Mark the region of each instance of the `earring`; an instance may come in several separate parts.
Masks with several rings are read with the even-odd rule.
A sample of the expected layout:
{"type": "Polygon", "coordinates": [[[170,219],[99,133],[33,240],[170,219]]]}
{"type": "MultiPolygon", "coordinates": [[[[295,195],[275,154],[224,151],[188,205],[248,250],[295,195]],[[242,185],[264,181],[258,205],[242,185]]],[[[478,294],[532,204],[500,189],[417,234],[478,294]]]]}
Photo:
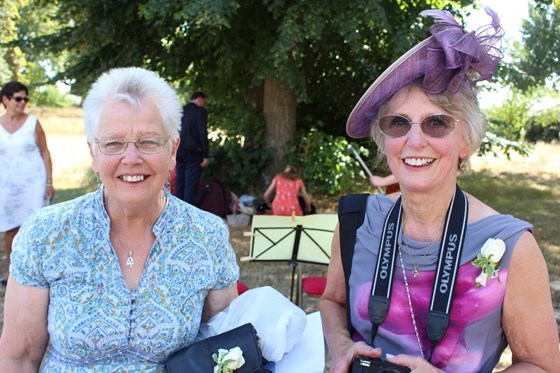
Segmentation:
{"type": "Polygon", "coordinates": [[[459,158],[459,162],[458,166],[459,170],[463,172],[466,170],[468,163],[468,159],[466,155],[463,155],[463,156],[459,158]]]}
{"type": "Polygon", "coordinates": [[[96,179],[97,187],[99,188],[102,184],[101,180],[98,173],[94,174],[96,175],[96,179]]]}
{"type": "Polygon", "coordinates": [[[168,177],[164,186],[164,190],[166,193],[166,195],[170,194],[171,182],[171,170],[168,175],[168,177]]]}

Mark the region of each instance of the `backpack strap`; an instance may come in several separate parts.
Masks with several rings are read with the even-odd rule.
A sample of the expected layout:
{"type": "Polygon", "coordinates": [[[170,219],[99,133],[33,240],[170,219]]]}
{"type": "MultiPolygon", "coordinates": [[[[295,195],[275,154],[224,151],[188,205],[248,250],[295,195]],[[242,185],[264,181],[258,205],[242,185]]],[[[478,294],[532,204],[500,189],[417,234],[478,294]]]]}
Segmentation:
{"type": "Polygon", "coordinates": [[[356,238],[356,231],[363,223],[369,194],[353,194],[340,197],[338,207],[341,260],[345,277],[346,295],[346,312],[348,328],[352,332],[350,308],[350,297],[349,280],[351,272],[354,249],[356,238]]]}

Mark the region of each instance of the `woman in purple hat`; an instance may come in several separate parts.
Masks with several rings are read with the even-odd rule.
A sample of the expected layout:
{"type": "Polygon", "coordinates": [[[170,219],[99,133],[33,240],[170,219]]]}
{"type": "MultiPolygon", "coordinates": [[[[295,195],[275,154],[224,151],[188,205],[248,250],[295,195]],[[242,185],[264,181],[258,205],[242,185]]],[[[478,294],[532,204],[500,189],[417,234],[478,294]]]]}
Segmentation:
{"type": "Polygon", "coordinates": [[[365,93],[351,113],[347,123],[347,133],[354,138],[372,137],[399,183],[401,193],[372,195],[363,200],[363,208],[349,208],[350,195],[341,199],[339,209],[340,223],[334,236],[327,285],[319,305],[331,361],[331,372],[363,371],[418,372],[492,372],[507,345],[511,348],[513,364],[506,370],[529,372],[560,372],[559,338],[550,295],[547,267],[529,223],[498,212],[458,187],[456,175],[467,168],[469,158],[476,153],[486,130],[485,118],[480,109],[474,88],[476,82],[490,79],[502,56],[498,45],[503,33],[496,14],[487,9],[493,23],[472,33],[464,31],[448,11],[430,10],[420,14],[434,17],[438,21],[430,30],[432,36],[415,46],[386,70],[365,93]],[[363,220],[352,228],[344,216],[364,210],[363,220]]]}

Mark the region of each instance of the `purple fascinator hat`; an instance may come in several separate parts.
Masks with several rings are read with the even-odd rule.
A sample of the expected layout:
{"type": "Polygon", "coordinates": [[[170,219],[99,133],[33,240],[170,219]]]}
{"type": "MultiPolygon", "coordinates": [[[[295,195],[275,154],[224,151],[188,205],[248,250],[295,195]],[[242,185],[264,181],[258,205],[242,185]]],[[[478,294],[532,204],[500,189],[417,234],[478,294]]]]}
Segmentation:
{"type": "Polygon", "coordinates": [[[435,9],[422,11],[419,15],[430,16],[436,19],[437,23],[430,27],[431,36],[419,43],[402,56],[381,74],[363,95],[352,111],[347,121],[346,129],[349,136],[353,138],[364,138],[370,134],[371,126],[381,106],[398,91],[412,81],[423,76],[423,88],[426,93],[436,94],[446,91],[452,94],[456,94],[462,84],[467,84],[472,87],[481,80],[490,80],[503,56],[500,47],[500,41],[504,34],[503,30],[500,26],[499,17],[492,9],[485,8],[486,13],[492,18],[491,24],[482,27],[472,32],[466,32],[448,11],[435,9]]]}

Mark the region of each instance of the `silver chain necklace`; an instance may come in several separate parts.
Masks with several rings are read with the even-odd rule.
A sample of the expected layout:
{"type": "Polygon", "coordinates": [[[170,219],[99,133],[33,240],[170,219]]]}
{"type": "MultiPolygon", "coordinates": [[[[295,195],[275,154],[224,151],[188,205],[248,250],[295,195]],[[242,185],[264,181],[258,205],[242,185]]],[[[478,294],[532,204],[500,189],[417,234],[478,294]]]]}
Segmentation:
{"type": "Polygon", "coordinates": [[[402,246],[406,247],[407,250],[406,250],[412,263],[413,267],[412,274],[414,278],[418,278],[420,275],[420,273],[418,269],[423,262],[428,253],[431,252],[432,248],[433,248],[436,241],[437,241],[437,236],[436,238],[426,250],[417,265],[412,258],[411,251],[411,249],[405,241],[405,229],[404,220],[403,218],[402,232],[401,243],[402,241],[402,246]]]}
{"type": "Polygon", "coordinates": [[[159,213],[150,226],[150,228],[139,241],[135,244],[133,248],[131,249],[127,246],[119,235],[113,230],[113,234],[117,239],[122,247],[128,251],[128,256],[124,265],[128,268],[133,268],[135,263],[133,256],[133,252],[140,247],[140,246],[152,232],[152,229],[154,225],[163,212],[167,203],[167,198],[164,194],[163,201],[163,210],[159,213]]]}
{"type": "Polygon", "coordinates": [[[128,253],[128,256],[126,260],[125,265],[127,268],[131,268],[134,266],[135,262],[133,256],[133,252],[140,247],[141,244],[145,241],[148,236],[152,231],[153,230],[149,229],[140,240],[136,243],[132,249],[129,248],[124,242],[118,234],[113,230],[113,234],[117,239],[123,248],[127,249],[128,253]]]}
{"type": "Polygon", "coordinates": [[[403,275],[405,286],[408,302],[410,312],[413,326],[417,341],[419,346],[421,357],[425,358],[416,322],[410,294],[404,263],[402,256],[402,251],[400,246],[398,251],[399,255],[399,258],[403,275]]]}
{"type": "Polygon", "coordinates": [[[434,241],[432,243],[426,250],[417,265],[412,258],[411,251],[412,251],[410,247],[406,243],[404,237],[404,229],[403,231],[403,235],[401,239],[401,246],[405,247],[413,266],[412,274],[414,278],[418,278],[420,276],[420,272],[418,269],[423,262],[428,253],[431,252],[432,249],[437,239],[434,241]]]}

